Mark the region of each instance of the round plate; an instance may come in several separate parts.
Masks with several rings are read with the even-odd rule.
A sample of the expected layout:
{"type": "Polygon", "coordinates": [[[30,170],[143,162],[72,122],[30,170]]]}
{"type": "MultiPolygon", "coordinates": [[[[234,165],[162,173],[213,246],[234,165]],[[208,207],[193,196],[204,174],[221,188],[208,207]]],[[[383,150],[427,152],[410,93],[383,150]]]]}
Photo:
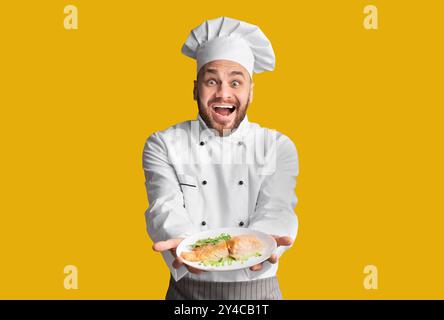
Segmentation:
{"type": "Polygon", "coordinates": [[[198,233],[184,239],[179,245],[176,250],[177,256],[181,256],[182,252],[187,252],[192,251],[191,247],[196,241],[207,238],[213,238],[218,236],[222,233],[226,233],[233,237],[234,236],[243,235],[245,234],[257,236],[261,240],[264,245],[264,247],[261,252],[261,256],[257,257],[252,257],[243,262],[235,261],[230,265],[218,266],[205,266],[199,262],[191,262],[182,258],[184,263],[197,269],[208,271],[230,271],[244,269],[267,260],[276,249],[277,247],[277,243],[273,237],[265,233],[255,230],[244,228],[219,228],[205,231],[198,233]]]}

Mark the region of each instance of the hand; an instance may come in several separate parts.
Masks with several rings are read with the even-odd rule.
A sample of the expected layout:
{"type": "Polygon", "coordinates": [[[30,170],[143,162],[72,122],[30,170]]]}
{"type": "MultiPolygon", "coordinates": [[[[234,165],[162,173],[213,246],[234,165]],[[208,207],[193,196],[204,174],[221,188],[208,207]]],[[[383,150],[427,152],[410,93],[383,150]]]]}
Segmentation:
{"type": "MultiPolygon", "coordinates": [[[[293,241],[290,237],[286,236],[281,237],[273,235],[271,236],[276,240],[278,248],[280,246],[287,246],[292,245],[293,241]]],[[[260,263],[250,267],[250,270],[254,271],[258,271],[262,269],[263,267],[263,263],[260,263]]],[[[272,254],[268,260],[266,260],[273,264],[277,263],[278,259],[278,257],[276,254],[272,254]]]]}
{"type": "Polygon", "coordinates": [[[185,264],[184,263],[182,258],[177,256],[176,251],[177,247],[184,238],[175,238],[164,241],[160,241],[156,243],[153,244],[153,250],[157,252],[162,252],[168,250],[172,253],[175,258],[175,259],[172,264],[175,269],[179,269],[180,267],[185,266],[188,270],[189,271],[194,274],[200,274],[205,271],[203,271],[192,267],[185,264]]]}

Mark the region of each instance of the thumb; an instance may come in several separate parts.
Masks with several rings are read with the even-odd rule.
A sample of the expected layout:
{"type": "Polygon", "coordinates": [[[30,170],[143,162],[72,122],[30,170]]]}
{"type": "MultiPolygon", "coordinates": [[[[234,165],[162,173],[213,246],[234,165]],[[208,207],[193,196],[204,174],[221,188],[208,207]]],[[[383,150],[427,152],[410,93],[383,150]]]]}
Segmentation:
{"type": "Polygon", "coordinates": [[[183,239],[184,238],[175,238],[164,241],[160,241],[153,244],[153,250],[159,252],[160,252],[176,248],[180,243],[183,239]]]}
{"type": "Polygon", "coordinates": [[[289,246],[293,244],[293,239],[291,237],[285,236],[280,237],[278,236],[273,236],[275,239],[278,247],[279,246],[289,246]]]}

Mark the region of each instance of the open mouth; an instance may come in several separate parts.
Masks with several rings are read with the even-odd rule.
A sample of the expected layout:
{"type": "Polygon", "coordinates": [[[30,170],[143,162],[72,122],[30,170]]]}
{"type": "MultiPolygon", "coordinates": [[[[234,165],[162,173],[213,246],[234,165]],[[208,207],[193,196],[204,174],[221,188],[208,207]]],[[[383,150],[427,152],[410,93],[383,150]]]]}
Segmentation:
{"type": "Polygon", "coordinates": [[[215,113],[222,116],[228,116],[232,114],[235,111],[236,107],[232,105],[213,105],[212,107],[215,113]]]}

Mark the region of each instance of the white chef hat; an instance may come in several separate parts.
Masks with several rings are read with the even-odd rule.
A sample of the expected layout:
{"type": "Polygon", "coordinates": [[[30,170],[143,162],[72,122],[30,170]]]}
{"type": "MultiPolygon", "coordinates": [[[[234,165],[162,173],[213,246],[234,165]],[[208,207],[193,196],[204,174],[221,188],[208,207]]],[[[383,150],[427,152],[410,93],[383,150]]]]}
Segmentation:
{"type": "Polygon", "coordinates": [[[215,19],[206,21],[192,30],[182,48],[182,53],[192,58],[197,60],[197,73],[207,63],[216,60],[228,60],[236,62],[242,65],[250,74],[273,70],[275,66],[275,55],[270,42],[259,27],[242,21],[226,17],[220,17],[215,19]]]}

